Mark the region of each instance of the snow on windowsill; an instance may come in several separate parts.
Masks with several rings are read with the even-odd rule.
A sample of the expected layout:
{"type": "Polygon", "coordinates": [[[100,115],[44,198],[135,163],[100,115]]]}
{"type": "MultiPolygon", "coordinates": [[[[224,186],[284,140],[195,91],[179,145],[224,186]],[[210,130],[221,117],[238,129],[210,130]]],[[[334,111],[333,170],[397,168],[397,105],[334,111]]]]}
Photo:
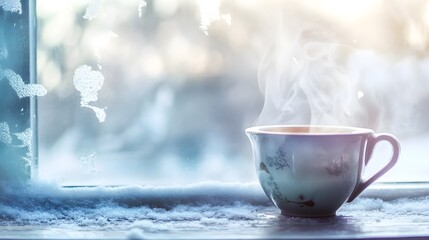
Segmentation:
{"type": "Polygon", "coordinates": [[[317,219],[294,218],[281,216],[279,211],[268,200],[257,183],[232,183],[207,182],[188,186],[154,187],[147,186],[99,187],[90,187],[64,188],[56,185],[42,184],[32,184],[26,187],[21,187],[1,185],[0,190],[0,238],[107,238],[126,239],[161,238],[324,238],[396,237],[415,236],[429,236],[429,188],[427,184],[414,185],[400,184],[394,189],[392,185],[380,184],[374,186],[353,202],[345,205],[338,211],[336,217],[317,219]]]}

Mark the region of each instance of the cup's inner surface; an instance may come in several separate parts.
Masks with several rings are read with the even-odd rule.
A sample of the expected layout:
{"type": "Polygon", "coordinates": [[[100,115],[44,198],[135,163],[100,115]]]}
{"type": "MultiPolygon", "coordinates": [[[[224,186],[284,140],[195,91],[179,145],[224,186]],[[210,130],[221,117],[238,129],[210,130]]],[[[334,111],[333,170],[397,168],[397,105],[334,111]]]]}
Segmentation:
{"type": "Polygon", "coordinates": [[[259,126],[253,127],[246,129],[246,133],[254,133],[277,134],[290,134],[305,135],[309,134],[313,135],[340,134],[356,134],[367,133],[372,132],[372,130],[363,128],[350,127],[344,126],[329,126],[307,125],[273,125],[271,126],[259,126]]]}

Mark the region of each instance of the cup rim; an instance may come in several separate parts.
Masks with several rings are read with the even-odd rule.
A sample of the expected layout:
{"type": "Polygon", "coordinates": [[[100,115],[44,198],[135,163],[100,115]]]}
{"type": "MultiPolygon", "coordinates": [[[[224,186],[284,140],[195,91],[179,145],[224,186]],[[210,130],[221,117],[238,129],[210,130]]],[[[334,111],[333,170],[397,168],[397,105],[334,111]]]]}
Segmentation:
{"type": "Polygon", "coordinates": [[[257,134],[280,135],[288,135],[309,136],[326,136],[351,135],[370,134],[375,132],[372,129],[356,127],[349,126],[331,125],[258,125],[260,126],[255,126],[245,129],[245,134],[257,134]],[[310,130],[305,132],[291,132],[276,130],[268,130],[271,129],[278,129],[281,128],[305,128],[310,130]],[[311,132],[312,128],[321,128],[334,130],[335,129],[340,130],[335,132],[317,132],[319,131],[311,132]]]}

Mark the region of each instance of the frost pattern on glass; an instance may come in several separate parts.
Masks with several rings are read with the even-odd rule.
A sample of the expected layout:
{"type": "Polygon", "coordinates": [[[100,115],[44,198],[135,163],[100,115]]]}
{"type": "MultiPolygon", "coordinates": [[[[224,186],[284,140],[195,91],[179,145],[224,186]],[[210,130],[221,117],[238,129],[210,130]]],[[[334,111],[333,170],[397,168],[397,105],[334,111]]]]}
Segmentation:
{"type": "Polygon", "coordinates": [[[29,128],[28,127],[25,131],[13,134],[24,144],[19,147],[26,147],[28,148],[28,152],[27,152],[25,157],[23,157],[23,160],[25,160],[27,166],[31,166],[32,152],[32,145],[33,131],[29,128]]]}
{"type": "Polygon", "coordinates": [[[0,0],[0,7],[1,7],[5,10],[3,11],[15,12],[21,14],[22,14],[22,8],[21,1],[19,0],[0,0]]]}
{"type": "Polygon", "coordinates": [[[0,142],[4,143],[5,144],[11,144],[12,140],[11,135],[10,137],[10,132],[8,124],[5,122],[1,122],[0,125],[0,142]]]}
{"type": "Polygon", "coordinates": [[[82,17],[89,20],[91,20],[98,17],[102,8],[103,4],[104,4],[104,0],[92,0],[86,9],[85,13],[86,14],[82,17]]]}
{"type": "Polygon", "coordinates": [[[6,59],[8,56],[8,51],[4,43],[0,43],[0,60],[6,59]]]}
{"type": "Polygon", "coordinates": [[[143,8],[147,6],[147,4],[145,0],[139,0],[138,3],[138,14],[139,18],[141,18],[143,13],[143,8]]]}
{"type": "Polygon", "coordinates": [[[82,107],[86,107],[91,109],[95,112],[96,116],[99,120],[99,122],[104,122],[106,117],[105,109],[93,106],[88,105],[86,105],[82,107]]]}
{"type": "Polygon", "coordinates": [[[78,68],[75,71],[73,78],[74,85],[76,89],[80,92],[81,98],[81,107],[91,108],[95,112],[97,119],[98,117],[99,122],[104,122],[106,117],[105,108],[101,108],[89,105],[90,102],[94,102],[98,100],[98,95],[97,93],[101,88],[104,82],[104,77],[101,72],[93,70],[91,66],[83,65],[78,68]]]}
{"type": "Polygon", "coordinates": [[[46,95],[47,91],[45,87],[43,85],[39,84],[25,84],[23,80],[20,75],[9,69],[5,69],[7,70],[0,70],[0,81],[4,78],[8,79],[9,83],[13,89],[14,89],[18,96],[20,98],[36,96],[42,96],[46,95]]]}
{"type": "Polygon", "coordinates": [[[100,173],[101,171],[100,169],[96,168],[95,163],[95,158],[96,154],[95,153],[91,153],[91,154],[84,156],[83,156],[80,158],[83,170],[88,174],[93,173],[100,173]]]}
{"type": "Polygon", "coordinates": [[[198,2],[200,10],[201,17],[200,22],[200,27],[207,36],[208,34],[208,29],[212,23],[212,22],[221,20],[225,21],[228,25],[231,25],[231,18],[230,14],[221,14],[220,11],[220,1],[218,0],[199,0],[198,2]]]}
{"type": "Polygon", "coordinates": [[[13,134],[22,142],[23,146],[25,146],[29,148],[31,148],[32,135],[33,133],[31,129],[29,128],[28,127],[25,131],[13,134]]]}

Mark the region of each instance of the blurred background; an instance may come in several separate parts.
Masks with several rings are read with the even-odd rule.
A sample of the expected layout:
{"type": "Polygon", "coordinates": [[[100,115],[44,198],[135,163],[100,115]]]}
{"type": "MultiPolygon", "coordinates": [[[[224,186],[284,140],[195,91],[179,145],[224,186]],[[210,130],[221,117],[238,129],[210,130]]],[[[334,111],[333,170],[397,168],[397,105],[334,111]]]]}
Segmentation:
{"type": "MultiPolygon", "coordinates": [[[[398,165],[380,181],[427,181],[429,166],[429,59],[428,55],[429,1],[335,0],[308,1],[208,0],[128,0],[77,0],[71,1],[37,0],[38,30],[38,80],[49,92],[39,99],[39,175],[41,179],[61,182],[65,185],[98,185],[137,184],[160,185],[189,184],[203,181],[244,182],[256,181],[250,144],[244,133],[245,128],[259,124],[338,124],[372,128],[377,132],[389,132],[397,136],[403,146],[398,165]],[[85,94],[97,95],[85,106],[81,106],[85,94]],[[96,114],[96,110],[106,113],[105,120],[96,114]],[[76,69],[87,69],[82,76],[76,69]]],[[[379,168],[390,152],[389,147],[381,143],[369,169],[369,174],[379,168]]]]}

